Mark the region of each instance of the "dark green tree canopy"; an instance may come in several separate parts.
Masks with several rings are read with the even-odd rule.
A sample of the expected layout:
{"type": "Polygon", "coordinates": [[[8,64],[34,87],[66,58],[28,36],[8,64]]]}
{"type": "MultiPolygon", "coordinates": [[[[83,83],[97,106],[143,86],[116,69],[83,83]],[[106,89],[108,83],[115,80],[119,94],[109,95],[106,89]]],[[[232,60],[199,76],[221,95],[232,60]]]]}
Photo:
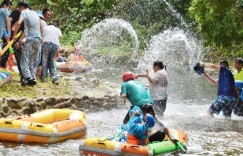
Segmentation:
{"type": "Polygon", "coordinates": [[[210,45],[214,45],[218,47],[229,48],[229,49],[235,46],[242,46],[243,32],[243,0],[193,0],[189,9],[190,14],[193,16],[198,24],[198,29],[204,38],[206,42],[206,44],[210,45]]]}

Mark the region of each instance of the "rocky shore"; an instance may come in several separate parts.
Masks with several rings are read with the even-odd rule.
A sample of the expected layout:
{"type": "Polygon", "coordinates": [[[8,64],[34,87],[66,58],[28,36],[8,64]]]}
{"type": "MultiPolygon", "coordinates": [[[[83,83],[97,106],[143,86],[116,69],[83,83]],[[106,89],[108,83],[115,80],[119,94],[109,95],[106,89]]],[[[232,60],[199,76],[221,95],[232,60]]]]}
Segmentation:
{"type": "Polygon", "coordinates": [[[123,107],[124,105],[119,97],[119,84],[112,83],[107,81],[101,81],[97,78],[89,74],[76,75],[70,74],[60,74],[60,81],[61,83],[57,86],[50,82],[44,83],[38,82],[36,86],[32,87],[23,87],[19,85],[18,78],[15,77],[13,81],[3,85],[1,88],[2,96],[0,99],[0,117],[12,117],[30,114],[47,109],[55,108],[62,109],[71,109],[80,110],[86,112],[94,112],[106,110],[113,108],[123,107]]]}
{"type": "Polygon", "coordinates": [[[50,97],[35,99],[19,98],[21,99],[11,98],[0,98],[0,117],[5,117],[18,116],[27,114],[31,114],[35,112],[47,109],[55,108],[62,109],[71,109],[80,110],[86,112],[94,112],[111,109],[112,108],[116,108],[121,107],[120,101],[118,96],[112,96],[106,95],[103,97],[98,97],[100,98],[84,96],[79,98],[77,97],[62,97],[64,98],[56,97],[50,97]]]}

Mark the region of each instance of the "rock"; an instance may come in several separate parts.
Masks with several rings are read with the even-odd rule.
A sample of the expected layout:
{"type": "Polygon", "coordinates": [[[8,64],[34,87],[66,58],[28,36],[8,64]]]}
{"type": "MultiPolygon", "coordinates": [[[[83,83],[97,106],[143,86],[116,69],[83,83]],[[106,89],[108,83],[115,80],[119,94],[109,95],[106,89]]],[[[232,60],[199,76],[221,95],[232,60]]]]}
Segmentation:
{"type": "Polygon", "coordinates": [[[79,108],[84,108],[85,106],[84,101],[78,101],[80,102],[76,103],[76,106],[79,108]]]}
{"type": "Polygon", "coordinates": [[[86,100],[90,98],[88,96],[84,96],[83,95],[82,100],[86,100]]]}
{"type": "Polygon", "coordinates": [[[96,101],[95,100],[96,98],[95,97],[91,97],[89,98],[90,102],[96,101]]]}
{"type": "Polygon", "coordinates": [[[77,103],[78,102],[77,98],[72,98],[71,101],[71,103],[77,103]]]}
{"type": "Polygon", "coordinates": [[[42,106],[41,107],[42,109],[46,109],[47,108],[47,104],[43,101],[40,103],[38,104],[42,106]]]}
{"type": "Polygon", "coordinates": [[[76,110],[78,110],[78,107],[76,105],[72,104],[70,108],[76,110]]]}
{"type": "Polygon", "coordinates": [[[37,101],[35,102],[39,103],[45,100],[42,98],[40,98],[35,100],[37,101]]]}
{"type": "Polygon", "coordinates": [[[24,107],[22,110],[23,114],[31,114],[35,112],[34,110],[27,107],[24,107]]]}
{"type": "Polygon", "coordinates": [[[72,105],[71,104],[68,100],[68,102],[65,102],[54,105],[53,108],[60,108],[58,109],[64,108],[68,108],[72,105]]]}
{"type": "Polygon", "coordinates": [[[49,98],[47,98],[45,99],[44,100],[47,105],[53,105],[52,102],[53,101],[49,98]]]}
{"type": "Polygon", "coordinates": [[[90,88],[97,87],[98,87],[100,83],[99,79],[95,78],[92,78],[90,81],[90,83],[92,87],[90,88]]]}
{"type": "Polygon", "coordinates": [[[98,107],[102,106],[103,103],[100,102],[96,100],[92,102],[92,105],[98,107]]]}
{"type": "Polygon", "coordinates": [[[13,109],[21,109],[22,107],[21,101],[20,103],[18,100],[14,99],[7,99],[6,102],[9,107],[13,109]]]}
{"type": "Polygon", "coordinates": [[[2,108],[3,112],[5,116],[8,116],[10,113],[11,112],[9,107],[7,105],[3,105],[2,108]]]}
{"type": "Polygon", "coordinates": [[[91,102],[89,100],[85,100],[84,103],[84,107],[85,109],[89,109],[91,106],[91,102]]]}

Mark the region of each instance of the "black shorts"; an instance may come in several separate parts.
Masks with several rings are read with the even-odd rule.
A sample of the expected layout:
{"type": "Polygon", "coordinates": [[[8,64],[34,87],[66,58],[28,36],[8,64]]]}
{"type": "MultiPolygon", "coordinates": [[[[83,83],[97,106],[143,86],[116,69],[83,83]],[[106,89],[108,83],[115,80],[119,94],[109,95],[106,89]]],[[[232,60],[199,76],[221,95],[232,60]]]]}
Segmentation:
{"type": "Polygon", "coordinates": [[[164,140],[165,136],[165,135],[164,131],[159,130],[159,131],[156,132],[152,134],[149,138],[149,142],[159,141],[159,142],[164,140]]]}

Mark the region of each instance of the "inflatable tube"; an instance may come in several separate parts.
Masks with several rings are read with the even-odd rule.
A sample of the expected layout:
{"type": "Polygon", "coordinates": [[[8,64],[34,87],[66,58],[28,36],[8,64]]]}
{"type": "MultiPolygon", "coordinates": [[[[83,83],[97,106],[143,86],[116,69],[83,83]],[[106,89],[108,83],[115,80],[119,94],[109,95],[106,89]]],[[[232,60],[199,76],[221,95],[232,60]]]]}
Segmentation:
{"type": "Polygon", "coordinates": [[[29,116],[23,116],[16,118],[5,118],[7,119],[1,118],[0,121],[0,140],[16,142],[27,143],[38,143],[42,144],[60,142],[69,139],[81,138],[81,137],[85,136],[87,127],[85,123],[86,119],[85,113],[80,111],[74,110],[54,109],[51,109],[32,114],[29,116]]]}
{"type": "Polygon", "coordinates": [[[6,83],[10,82],[13,78],[13,76],[12,72],[4,68],[0,68],[0,86],[1,86],[6,83]]]}
{"type": "Polygon", "coordinates": [[[56,67],[59,71],[69,73],[75,72],[86,73],[91,71],[92,67],[91,63],[90,63],[86,60],[82,60],[84,61],[68,62],[56,62],[56,67]]]}
{"type": "Polygon", "coordinates": [[[169,141],[167,137],[162,141],[160,142],[152,142],[145,146],[135,145],[113,141],[112,141],[107,138],[85,138],[87,139],[81,141],[81,143],[79,147],[80,155],[89,155],[110,156],[118,156],[122,155],[137,156],[147,156],[158,155],[168,153],[178,152],[185,153],[187,140],[188,142],[187,136],[184,131],[171,129],[173,130],[169,130],[171,134],[174,138],[178,139],[180,141],[176,144],[172,143],[174,142],[169,141]]]}

